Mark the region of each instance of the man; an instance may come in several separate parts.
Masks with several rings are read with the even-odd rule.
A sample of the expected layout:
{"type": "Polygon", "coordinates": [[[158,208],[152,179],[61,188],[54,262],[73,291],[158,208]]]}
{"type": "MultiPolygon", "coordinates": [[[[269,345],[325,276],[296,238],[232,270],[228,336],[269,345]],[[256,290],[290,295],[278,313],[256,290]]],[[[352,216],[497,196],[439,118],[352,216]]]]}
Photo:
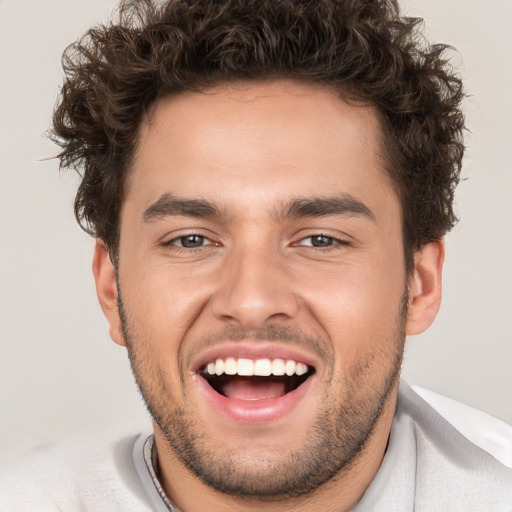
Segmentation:
{"type": "MultiPolygon", "coordinates": [[[[510,431],[487,417],[480,418],[484,430],[467,428],[479,413],[451,404],[451,423],[399,379],[405,337],[427,330],[437,314],[441,296],[441,273],[444,257],[443,235],[455,224],[452,202],[462,160],[461,83],[443,60],[444,47],[422,48],[416,33],[417,21],[400,18],[396,3],[371,1],[171,1],[163,5],[143,2],[125,4],[118,24],[92,30],[66,53],[67,77],[54,118],[54,139],[62,146],[61,163],[83,173],[74,208],[80,224],[97,239],[93,267],[99,300],[110,326],[111,339],[127,348],[135,378],[153,419],[154,435],[135,435],[111,445],[54,450],[5,475],[0,494],[1,510],[274,510],[510,510],[512,506],[512,472],[504,462],[510,431]],[[43,467],[51,474],[27,489],[21,477],[43,467]],[[493,449],[484,438],[485,429],[502,436],[493,449]]],[[[442,412],[448,402],[427,394],[442,412]]]]}

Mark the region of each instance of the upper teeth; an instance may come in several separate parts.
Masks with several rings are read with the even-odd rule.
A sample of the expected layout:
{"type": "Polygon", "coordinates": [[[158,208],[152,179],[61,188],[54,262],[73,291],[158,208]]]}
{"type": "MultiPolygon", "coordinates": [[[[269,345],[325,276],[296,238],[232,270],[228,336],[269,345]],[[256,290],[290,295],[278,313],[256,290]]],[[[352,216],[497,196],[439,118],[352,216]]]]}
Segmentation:
{"type": "Polygon", "coordinates": [[[217,359],[206,366],[206,372],[210,375],[215,375],[219,376],[224,374],[228,375],[251,376],[281,376],[304,375],[309,370],[307,365],[293,360],[273,359],[259,359],[255,360],[243,358],[236,359],[231,357],[224,359],[217,359]]]}

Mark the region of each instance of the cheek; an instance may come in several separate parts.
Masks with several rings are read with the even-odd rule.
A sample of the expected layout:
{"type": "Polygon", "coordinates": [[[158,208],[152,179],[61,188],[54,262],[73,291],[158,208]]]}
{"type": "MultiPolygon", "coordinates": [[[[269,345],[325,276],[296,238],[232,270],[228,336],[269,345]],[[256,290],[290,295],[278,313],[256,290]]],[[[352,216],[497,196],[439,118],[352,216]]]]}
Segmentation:
{"type": "Polygon", "coordinates": [[[153,346],[167,349],[171,345],[179,345],[203,310],[210,294],[208,282],[204,277],[197,273],[192,273],[184,268],[171,268],[167,265],[159,263],[151,265],[151,258],[143,258],[132,257],[125,260],[125,267],[130,270],[123,273],[123,267],[120,274],[123,301],[130,325],[153,346]]]}
{"type": "Polygon", "coordinates": [[[325,330],[332,341],[339,356],[353,358],[359,353],[372,350],[381,345],[393,341],[399,324],[402,300],[405,284],[404,270],[398,265],[389,266],[376,261],[371,264],[351,264],[331,270],[327,276],[309,275],[308,282],[315,282],[315,287],[309,286],[305,282],[302,287],[304,300],[316,320],[325,330]]]}
{"type": "Polygon", "coordinates": [[[393,374],[397,364],[400,364],[404,338],[400,325],[403,295],[405,280],[402,271],[395,276],[393,271],[381,272],[374,267],[370,270],[341,274],[326,282],[321,293],[317,293],[316,297],[311,297],[309,303],[316,305],[313,313],[317,321],[325,330],[332,344],[334,357],[333,366],[334,372],[330,387],[336,391],[332,398],[338,400],[341,392],[345,398],[371,396],[374,390],[383,388],[385,380],[393,374]]]}

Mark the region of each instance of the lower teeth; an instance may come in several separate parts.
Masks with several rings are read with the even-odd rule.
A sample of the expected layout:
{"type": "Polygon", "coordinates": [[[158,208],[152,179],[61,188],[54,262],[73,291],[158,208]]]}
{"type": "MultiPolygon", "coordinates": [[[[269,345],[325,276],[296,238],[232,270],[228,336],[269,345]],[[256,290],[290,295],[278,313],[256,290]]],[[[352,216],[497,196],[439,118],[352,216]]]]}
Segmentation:
{"type": "MultiPolygon", "coordinates": [[[[231,388],[237,384],[234,383],[235,379],[240,387],[245,388],[251,387],[254,388],[254,395],[257,395],[258,386],[265,391],[265,384],[276,389],[279,384],[283,386],[283,389],[279,396],[282,396],[296,389],[308,379],[312,375],[312,371],[306,374],[301,376],[294,375],[290,377],[286,376],[280,377],[276,376],[270,377],[260,377],[256,376],[250,377],[223,375],[219,376],[203,375],[211,387],[218,393],[224,396],[229,397],[225,390],[231,388]]],[[[268,398],[263,390],[262,398],[268,398]]]]}

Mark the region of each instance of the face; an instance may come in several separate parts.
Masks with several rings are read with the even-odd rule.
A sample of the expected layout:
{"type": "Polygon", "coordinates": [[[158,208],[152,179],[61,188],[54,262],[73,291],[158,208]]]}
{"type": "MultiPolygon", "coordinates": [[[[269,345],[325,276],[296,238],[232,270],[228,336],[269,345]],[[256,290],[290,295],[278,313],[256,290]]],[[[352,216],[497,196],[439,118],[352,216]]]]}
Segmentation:
{"type": "Polygon", "coordinates": [[[159,453],[174,459],[212,488],[232,494],[266,497],[292,496],[311,491],[335,475],[348,470],[362,454],[386,411],[392,410],[405,336],[408,288],[404,264],[399,203],[379,157],[380,129],[375,112],[369,107],[349,105],[331,93],[303,83],[279,82],[223,87],[203,94],[185,93],[160,100],[141,128],[140,141],[129,176],[121,219],[116,305],[108,312],[113,340],[127,345],[135,377],[153,417],[159,453]]]}

